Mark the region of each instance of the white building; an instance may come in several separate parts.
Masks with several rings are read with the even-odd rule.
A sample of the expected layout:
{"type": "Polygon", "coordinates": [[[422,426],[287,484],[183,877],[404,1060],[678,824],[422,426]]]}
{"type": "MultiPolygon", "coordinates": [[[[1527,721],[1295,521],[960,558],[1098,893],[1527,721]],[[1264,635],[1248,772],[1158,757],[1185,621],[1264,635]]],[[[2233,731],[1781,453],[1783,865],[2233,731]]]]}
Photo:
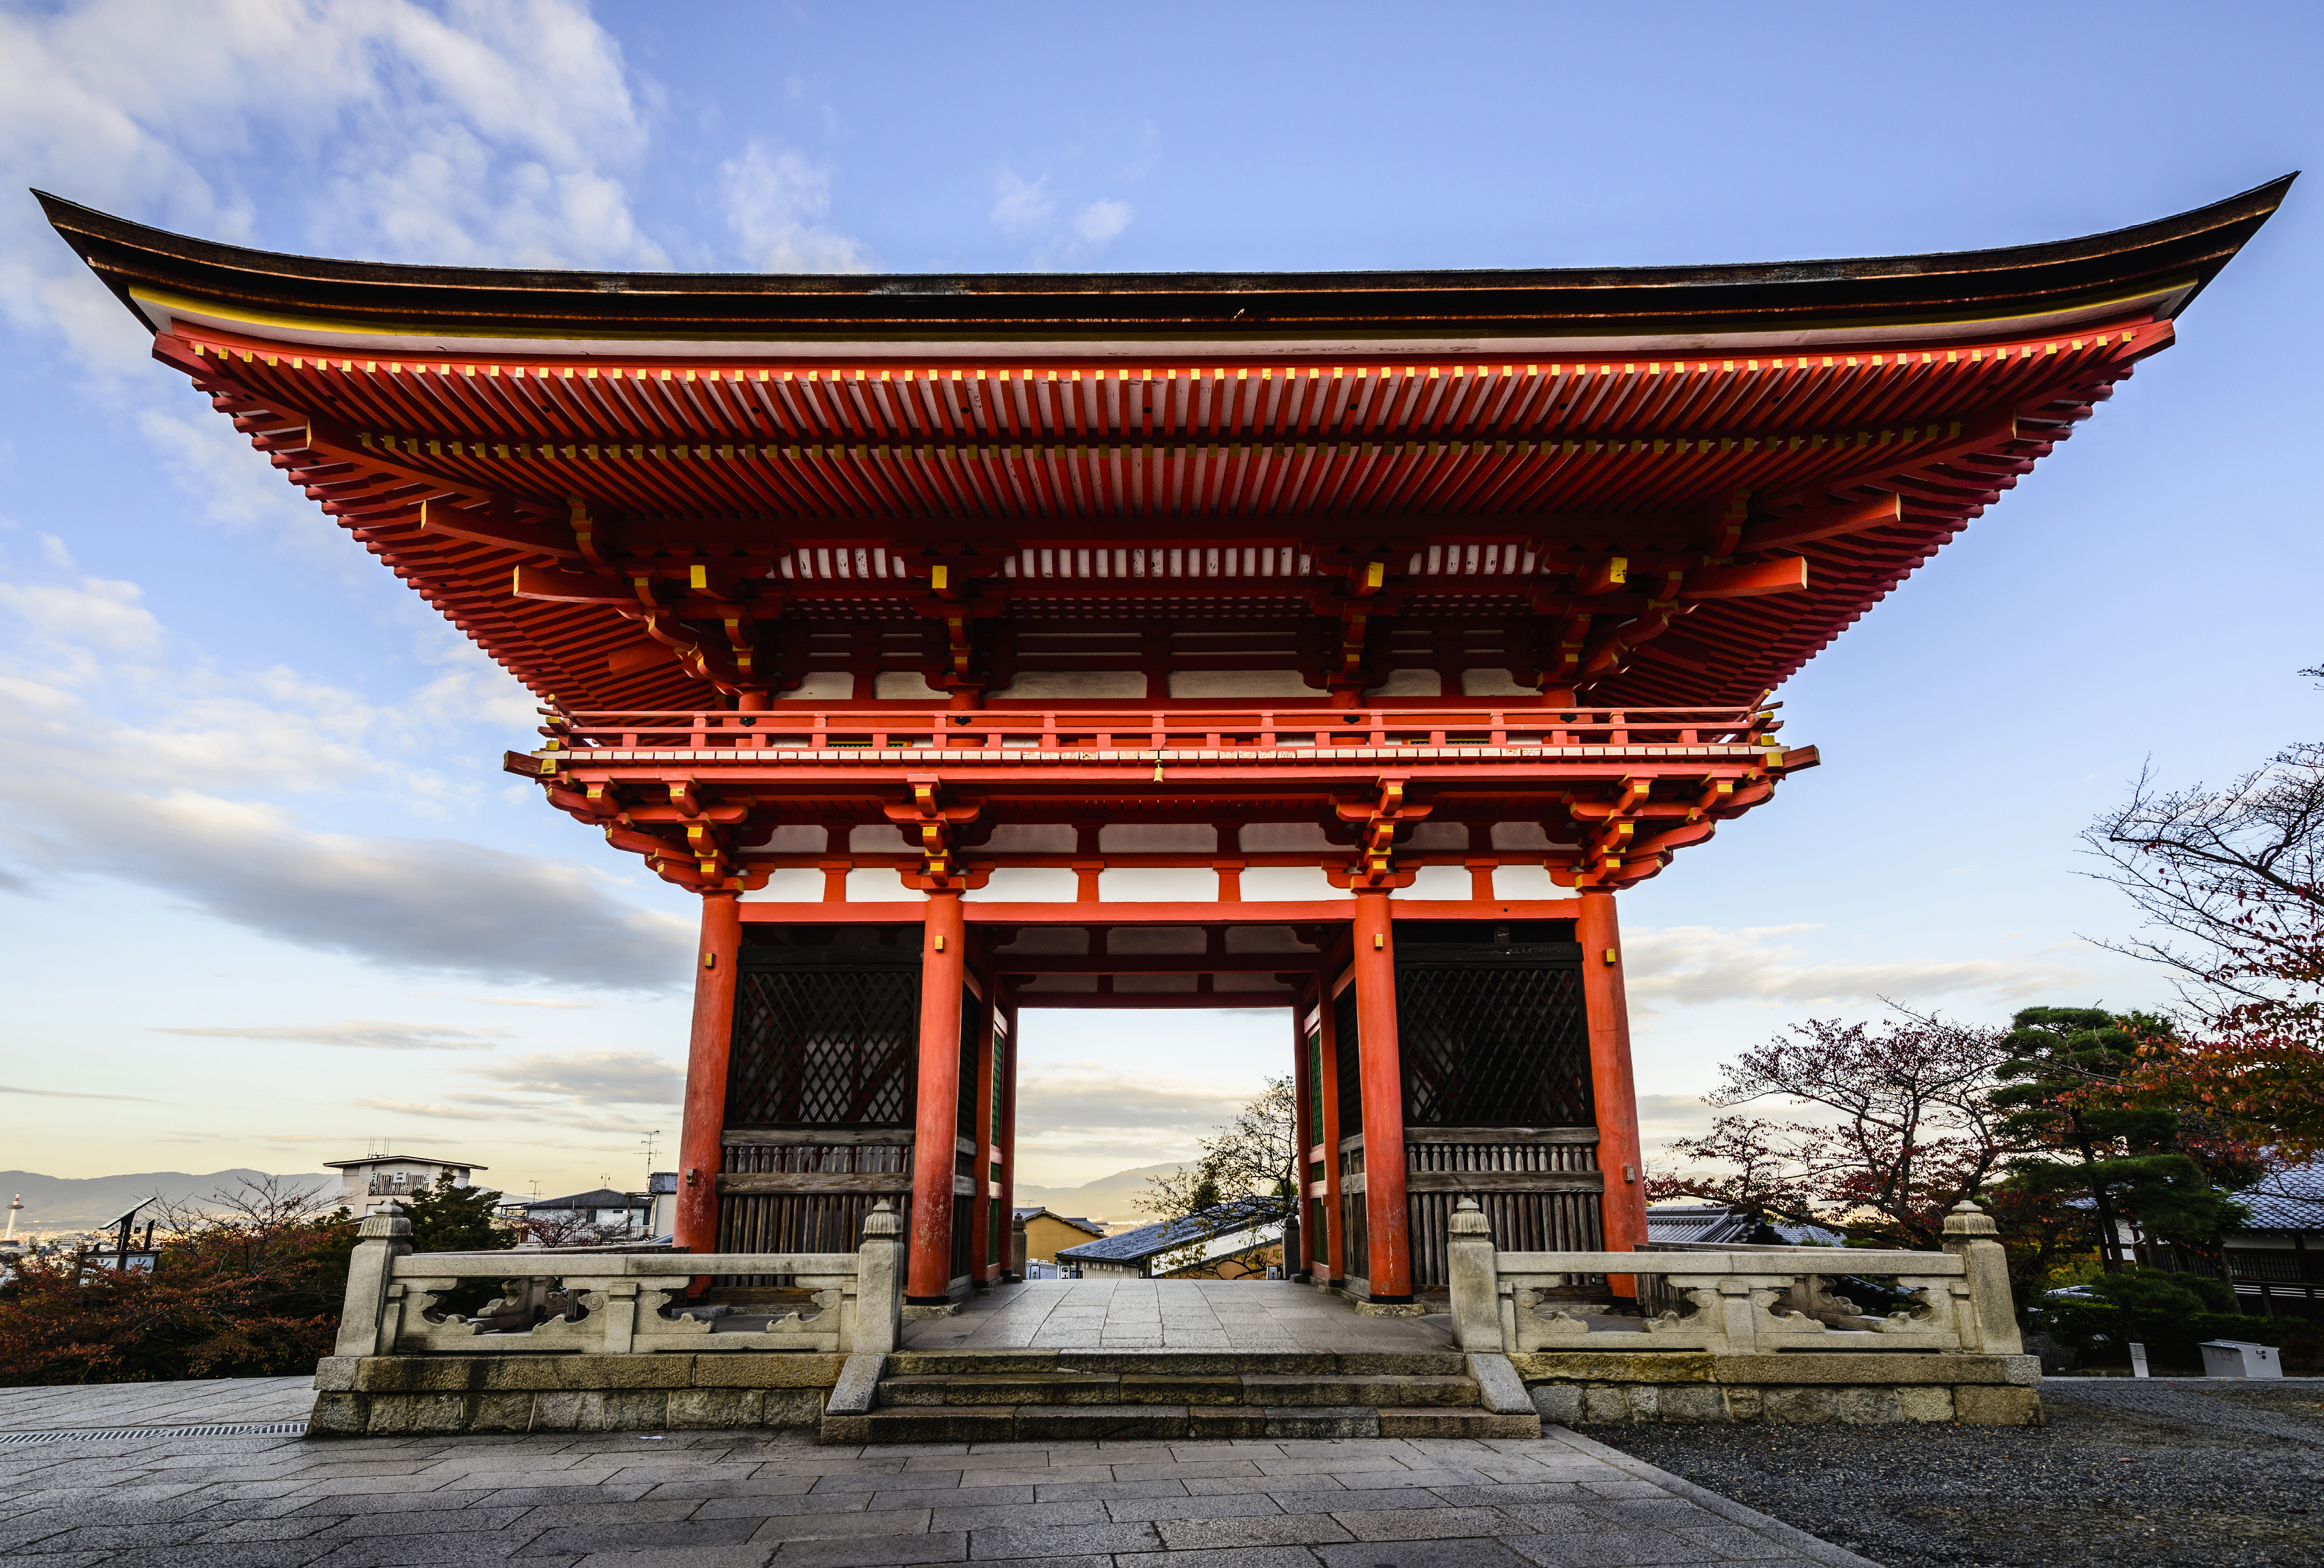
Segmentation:
{"type": "Polygon", "coordinates": [[[453,1187],[469,1187],[472,1172],[489,1168],[458,1160],[427,1155],[392,1155],[383,1152],[355,1160],[325,1161],[326,1168],[340,1170],[343,1180],[338,1200],[358,1215],[369,1215],[390,1202],[434,1187],[441,1175],[449,1174],[453,1187]]]}

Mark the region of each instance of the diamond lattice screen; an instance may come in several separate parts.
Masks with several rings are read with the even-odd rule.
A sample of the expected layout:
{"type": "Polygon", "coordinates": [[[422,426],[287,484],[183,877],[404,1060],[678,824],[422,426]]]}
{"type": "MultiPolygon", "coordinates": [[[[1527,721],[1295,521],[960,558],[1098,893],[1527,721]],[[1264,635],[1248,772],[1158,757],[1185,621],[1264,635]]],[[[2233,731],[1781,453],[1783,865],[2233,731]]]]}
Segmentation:
{"type": "Polygon", "coordinates": [[[916,970],[817,968],[745,969],[739,978],[726,1117],[726,1125],[905,1125],[910,1122],[920,985],[916,970]]]}
{"type": "Polygon", "coordinates": [[[1413,963],[1397,967],[1398,1041],[1403,1064],[1406,1124],[1424,1126],[1583,1126],[1594,1124],[1587,1037],[1578,967],[1571,965],[1430,965],[1413,963]]]}

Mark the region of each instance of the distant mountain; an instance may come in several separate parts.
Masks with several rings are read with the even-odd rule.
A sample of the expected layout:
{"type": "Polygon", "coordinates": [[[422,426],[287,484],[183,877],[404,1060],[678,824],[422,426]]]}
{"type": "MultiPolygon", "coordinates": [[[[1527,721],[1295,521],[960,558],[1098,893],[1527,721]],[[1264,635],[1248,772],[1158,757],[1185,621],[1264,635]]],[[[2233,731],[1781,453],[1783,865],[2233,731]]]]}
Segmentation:
{"type": "Polygon", "coordinates": [[[1019,1206],[1041,1206],[1064,1215],[1141,1223],[1150,1218],[1136,1204],[1148,1192],[1147,1178],[1172,1174],[1186,1162],[1170,1161],[1120,1171],[1074,1187],[1047,1187],[1019,1183],[1014,1187],[1015,1202],[1019,1206]]]}
{"type": "MultiPolygon", "coordinates": [[[[19,1232],[93,1228],[115,1219],[133,1205],[155,1197],[180,1203],[205,1199],[214,1193],[232,1190],[241,1182],[264,1179],[264,1173],[244,1168],[202,1174],[170,1171],[129,1174],[87,1178],[60,1178],[27,1171],[0,1171],[0,1205],[11,1196],[22,1196],[25,1207],[16,1215],[19,1232]]],[[[341,1182],[337,1173],[300,1173],[276,1178],[286,1187],[336,1193],[341,1182]]]]}

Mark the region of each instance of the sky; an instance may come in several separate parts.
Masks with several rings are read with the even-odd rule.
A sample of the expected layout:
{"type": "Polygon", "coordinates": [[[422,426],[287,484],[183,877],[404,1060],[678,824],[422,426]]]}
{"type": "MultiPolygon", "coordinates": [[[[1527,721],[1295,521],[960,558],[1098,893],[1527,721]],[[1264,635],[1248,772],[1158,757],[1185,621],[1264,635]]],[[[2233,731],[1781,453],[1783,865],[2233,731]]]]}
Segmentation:
{"type": "MultiPolygon", "coordinates": [[[[146,347],[148,338],[42,225],[27,187],[182,232],[285,251],[408,261],[681,270],[1250,270],[1719,262],[1960,250],[2079,236],[2190,209],[2318,160],[2324,9],[2301,5],[606,5],[354,0],[0,0],[0,1168],[78,1177],[150,1169],[310,1171],[377,1144],[469,1159],[510,1192],[630,1184],[676,1145],[693,903],[498,771],[534,723],[526,694],[287,486],[146,347]]],[[[2148,763],[2171,784],[2226,779],[2324,729],[2318,625],[2319,197],[2304,186],[2093,422],[1778,694],[1825,765],[1620,902],[1648,1142],[1700,1126],[1720,1060],[1807,1016],[1871,1017],[1891,1002],[1987,1022],[2033,1004],[2163,1004],[2167,980],[2096,945],[2135,929],[2122,897],[2089,877],[2076,836],[2148,763]]],[[[1028,1013],[1019,1173],[1054,1186],[1179,1156],[1290,1056],[1283,1014],[1028,1013]]]]}

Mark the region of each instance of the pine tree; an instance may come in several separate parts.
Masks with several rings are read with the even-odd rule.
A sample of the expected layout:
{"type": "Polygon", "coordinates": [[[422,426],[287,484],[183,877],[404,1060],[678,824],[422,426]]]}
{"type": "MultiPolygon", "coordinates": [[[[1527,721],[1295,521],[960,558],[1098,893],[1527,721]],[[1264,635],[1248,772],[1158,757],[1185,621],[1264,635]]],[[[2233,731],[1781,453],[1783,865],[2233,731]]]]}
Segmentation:
{"type": "Polygon", "coordinates": [[[448,1173],[440,1173],[435,1186],[416,1190],[401,1203],[412,1226],[411,1244],[416,1252],[475,1252],[512,1248],[515,1243],[514,1233],[494,1222],[493,1210],[501,1194],[489,1188],[455,1186],[448,1173]]]}
{"type": "Polygon", "coordinates": [[[2239,1208],[2187,1151],[2187,1131],[2181,1113],[2172,1108],[2112,1106],[2089,1103],[2089,1088],[2118,1082],[2137,1062],[2141,1041],[2163,1032],[2160,1021],[2135,1015],[2121,1017],[2098,1010],[2043,1007],[2020,1011],[2004,1044],[2010,1059],[1997,1070],[2003,1086],[1993,1092],[1990,1103],[2005,1111],[2003,1132],[2037,1146],[2038,1151],[2013,1160],[2007,1186],[2031,1197],[2089,1199],[2097,1228],[2102,1266],[2110,1272],[2124,1268],[2117,1221],[2133,1218],[2145,1233],[2161,1240],[2207,1247],[2241,1217],[2239,1208]]]}

